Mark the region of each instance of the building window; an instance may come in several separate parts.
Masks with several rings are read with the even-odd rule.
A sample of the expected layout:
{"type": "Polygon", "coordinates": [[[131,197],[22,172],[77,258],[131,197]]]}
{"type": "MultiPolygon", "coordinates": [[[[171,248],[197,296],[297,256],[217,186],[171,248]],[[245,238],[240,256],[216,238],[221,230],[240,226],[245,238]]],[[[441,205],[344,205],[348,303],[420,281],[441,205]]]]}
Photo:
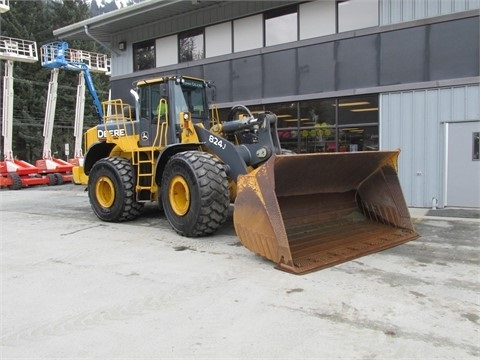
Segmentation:
{"type": "MultiPolygon", "coordinates": [[[[347,152],[379,150],[379,127],[378,94],[350,97],[289,102],[247,106],[255,117],[258,112],[269,111],[275,114],[278,118],[277,129],[280,142],[283,149],[291,150],[298,153],[333,152],[347,152]]],[[[220,120],[225,121],[228,117],[230,109],[219,109],[220,120]]],[[[476,133],[477,151],[478,157],[478,133],[476,133]]]]}
{"type": "Polygon", "coordinates": [[[365,95],[367,96],[350,97],[340,98],[335,105],[338,110],[338,125],[356,125],[378,123],[378,96],[374,95],[365,95]]]}
{"type": "Polygon", "coordinates": [[[265,46],[270,46],[289,42],[298,41],[298,18],[297,5],[292,7],[289,7],[266,12],[264,16],[265,22],[265,46]]]}
{"type": "Polygon", "coordinates": [[[379,120],[378,111],[378,95],[367,95],[363,96],[342,98],[338,99],[335,105],[337,113],[338,136],[337,143],[337,151],[357,151],[378,150],[379,145],[378,140],[378,124],[379,120]]]}
{"type": "Polygon", "coordinates": [[[335,99],[325,99],[323,100],[313,100],[300,102],[300,125],[299,132],[300,146],[299,148],[301,152],[331,152],[336,151],[337,143],[336,120],[335,99]]]}
{"type": "Polygon", "coordinates": [[[298,133],[299,125],[298,102],[286,102],[284,103],[268,104],[265,108],[273,113],[277,116],[278,121],[277,125],[279,138],[283,149],[297,151],[298,147],[298,133]]]}
{"type": "Polygon", "coordinates": [[[472,160],[480,160],[480,132],[473,132],[473,136],[472,138],[473,142],[472,151],[472,160]]]}
{"type": "Polygon", "coordinates": [[[178,41],[179,39],[179,63],[195,60],[199,60],[204,58],[204,29],[198,29],[189,31],[179,34],[178,41]]]}
{"type": "Polygon", "coordinates": [[[150,40],[139,43],[133,44],[134,67],[134,71],[139,71],[148,69],[155,68],[155,40],[150,40]]]}
{"type": "Polygon", "coordinates": [[[378,18],[379,16],[379,0],[337,0],[337,32],[342,32],[365,28],[369,27],[378,26],[379,22],[378,18]]]}
{"type": "Polygon", "coordinates": [[[311,100],[307,101],[265,105],[265,109],[271,111],[278,116],[278,133],[282,147],[300,153],[325,152],[347,152],[377,150],[379,146],[378,127],[378,95],[366,95],[359,97],[350,97],[334,99],[311,100]]]}

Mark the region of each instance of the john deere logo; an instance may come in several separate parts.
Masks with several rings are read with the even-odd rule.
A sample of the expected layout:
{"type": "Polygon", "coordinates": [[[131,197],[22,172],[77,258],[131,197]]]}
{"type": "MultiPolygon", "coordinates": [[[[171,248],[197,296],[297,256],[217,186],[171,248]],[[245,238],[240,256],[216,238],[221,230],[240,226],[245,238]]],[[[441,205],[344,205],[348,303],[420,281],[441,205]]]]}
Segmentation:
{"type": "Polygon", "coordinates": [[[141,138],[143,141],[147,141],[149,138],[148,133],[149,132],[145,131],[141,133],[141,138]]]}

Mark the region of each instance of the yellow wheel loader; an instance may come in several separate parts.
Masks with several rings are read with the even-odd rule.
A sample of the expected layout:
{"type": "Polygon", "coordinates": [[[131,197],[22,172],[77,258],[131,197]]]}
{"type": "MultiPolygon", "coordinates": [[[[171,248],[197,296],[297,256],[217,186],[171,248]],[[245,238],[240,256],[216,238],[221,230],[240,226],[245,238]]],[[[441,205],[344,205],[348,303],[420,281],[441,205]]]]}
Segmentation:
{"type": "Polygon", "coordinates": [[[102,103],[104,116],[102,122],[85,133],[86,151],[83,170],[88,176],[88,194],[93,211],[102,221],[119,222],[139,217],[146,202],[158,202],[171,226],[180,236],[199,237],[214,233],[226,221],[230,203],[234,203],[234,226],[241,243],[250,250],[275,262],[279,269],[299,274],[327,267],[412,240],[418,236],[413,227],[397,176],[397,151],[311,154],[296,155],[282,150],[278,139],[276,115],[266,112],[253,116],[247,108],[241,105],[233,107],[227,119],[220,121],[210,114],[207,99],[208,81],[186,76],[166,76],[136,82],[136,86],[131,92],[135,101],[134,110],[120,99],[102,103]]]}

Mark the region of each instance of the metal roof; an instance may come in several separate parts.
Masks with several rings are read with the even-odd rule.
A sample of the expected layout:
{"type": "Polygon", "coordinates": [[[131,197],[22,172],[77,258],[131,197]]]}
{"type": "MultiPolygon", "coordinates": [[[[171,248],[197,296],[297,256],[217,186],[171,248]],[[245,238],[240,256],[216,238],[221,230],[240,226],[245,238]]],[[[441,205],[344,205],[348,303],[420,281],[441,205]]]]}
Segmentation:
{"type": "Polygon", "coordinates": [[[106,43],[110,42],[113,34],[125,31],[142,25],[167,19],[180,15],[184,16],[204,8],[214,7],[219,5],[225,1],[173,0],[148,0],[143,2],[129,6],[76,23],[54,30],[53,35],[59,39],[68,40],[91,40],[93,36],[94,39],[106,43]]]}

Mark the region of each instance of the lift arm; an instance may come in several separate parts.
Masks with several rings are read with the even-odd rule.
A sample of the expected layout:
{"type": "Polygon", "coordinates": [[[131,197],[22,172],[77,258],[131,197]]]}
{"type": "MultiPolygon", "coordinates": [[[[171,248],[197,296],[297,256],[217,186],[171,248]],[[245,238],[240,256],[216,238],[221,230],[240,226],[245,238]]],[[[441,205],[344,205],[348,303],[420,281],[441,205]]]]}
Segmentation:
{"type": "Polygon", "coordinates": [[[85,92],[85,78],[83,73],[79,75],[79,80],[77,88],[76,108],[75,113],[74,138],[75,138],[74,153],[74,158],[77,159],[83,158],[82,145],[83,126],[84,120],[84,114],[85,92]]]}
{"type": "Polygon", "coordinates": [[[77,91],[74,132],[75,142],[74,157],[78,159],[83,157],[81,145],[82,141],[85,97],[85,85],[86,85],[92,98],[99,118],[99,123],[103,122],[103,109],[95,88],[91,75],[91,71],[95,71],[104,73],[108,73],[108,60],[106,55],[79,50],[69,49],[68,43],[64,42],[53,42],[41,46],[41,54],[42,66],[48,68],[52,69],[51,80],[49,84],[47,104],[45,116],[44,131],[44,143],[43,158],[47,159],[51,158],[51,145],[52,137],[58,86],[57,82],[59,69],[64,69],[79,72],[79,79],[77,91]]]}
{"type": "Polygon", "coordinates": [[[4,160],[7,161],[7,160],[12,161],[13,159],[12,143],[13,113],[13,101],[14,97],[13,80],[13,61],[9,60],[6,61],[3,91],[3,98],[2,121],[2,135],[4,138],[4,160]]]}
{"type": "Polygon", "coordinates": [[[57,68],[61,68],[69,70],[76,71],[83,73],[86,85],[93,99],[93,103],[97,111],[99,122],[103,122],[103,110],[95,88],[93,82],[90,72],[91,68],[101,66],[101,70],[103,71],[103,66],[105,67],[104,72],[107,72],[107,61],[106,56],[72,49],[68,52],[68,43],[64,42],[53,42],[42,46],[41,50],[42,62],[42,66],[53,69],[57,68]],[[102,61],[97,61],[93,64],[87,64],[85,61],[98,58],[100,56],[102,61]]]}
{"type": "Polygon", "coordinates": [[[48,88],[48,92],[46,108],[43,134],[44,138],[43,149],[43,159],[52,159],[51,148],[51,144],[53,133],[53,127],[57,96],[58,80],[58,75],[59,69],[54,67],[51,72],[51,77],[48,88]]]}
{"type": "Polygon", "coordinates": [[[103,111],[102,106],[94,86],[88,66],[84,64],[79,64],[82,69],[85,79],[86,84],[90,94],[92,95],[94,105],[97,111],[97,114],[99,118],[99,123],[102,123],[104,114],[103,115],[103,111]]]}

